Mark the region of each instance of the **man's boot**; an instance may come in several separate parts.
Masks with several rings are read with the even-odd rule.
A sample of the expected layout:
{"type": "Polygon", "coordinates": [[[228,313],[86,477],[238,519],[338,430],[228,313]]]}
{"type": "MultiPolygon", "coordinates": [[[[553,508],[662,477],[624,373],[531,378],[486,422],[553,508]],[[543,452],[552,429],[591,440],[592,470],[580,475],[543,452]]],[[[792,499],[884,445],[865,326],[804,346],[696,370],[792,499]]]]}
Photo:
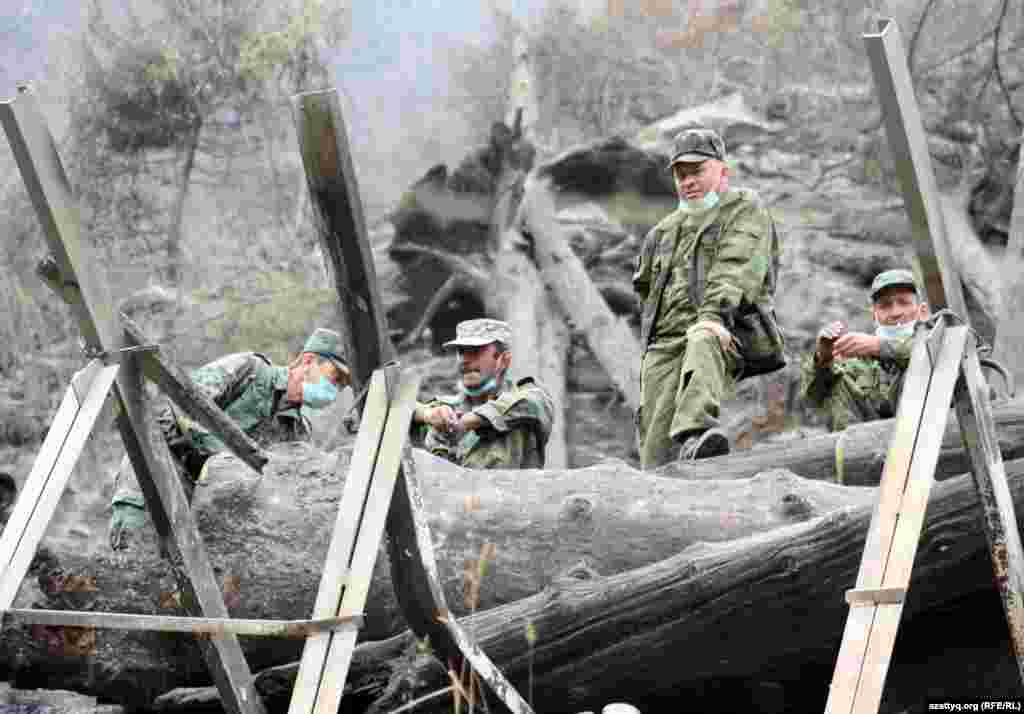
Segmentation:
{"type": "Polygon", "coordinates": [[[708,458],[727,454],[731,451],[728,438],[724,432],[717,428],[713,428],[700,433],[696,433],[689,436],[684,440],[680,448],[678,460],[692,460],[708,458]]]}

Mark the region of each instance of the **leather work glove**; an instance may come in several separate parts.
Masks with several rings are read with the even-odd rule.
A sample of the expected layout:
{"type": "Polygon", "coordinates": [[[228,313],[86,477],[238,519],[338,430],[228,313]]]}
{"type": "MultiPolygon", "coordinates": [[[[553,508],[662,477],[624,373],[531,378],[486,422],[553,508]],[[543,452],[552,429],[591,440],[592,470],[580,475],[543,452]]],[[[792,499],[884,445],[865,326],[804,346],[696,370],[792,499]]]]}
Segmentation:
{"type": "Polygon", "coordinates": [[[137,530],[145,524],[146,516],[146,509],[124,501],[114,503],[112,507],[112,514],[108,530],[108,536],[111,548],[117,550],[127,546],[124,535],[129,530],[137,530]]]}
{"type": "Polygon", "coordinates": [[[710,320],[701,320],[696,323],[687,330],[686,335],[688,340],[692,340],[702,331],[711,333],[716,336],[722,348],[723,352],[727,352],[734,347],[734,340],[732,334],[720,323],[710,320]]]}

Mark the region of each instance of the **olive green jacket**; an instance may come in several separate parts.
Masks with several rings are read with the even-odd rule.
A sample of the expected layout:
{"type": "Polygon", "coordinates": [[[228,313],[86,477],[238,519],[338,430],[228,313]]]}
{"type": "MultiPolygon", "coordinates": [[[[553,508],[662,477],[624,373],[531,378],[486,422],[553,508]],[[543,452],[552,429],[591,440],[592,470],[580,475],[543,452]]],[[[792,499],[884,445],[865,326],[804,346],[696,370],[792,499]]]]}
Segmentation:
{"type": "Polygon", "coordinates": [[[460,415],[470,412],[482,418],[486,424],[477,430],[466,432],[456,439],[425,424],[413,424],[413,438],[429,451],[467,468],[486,469],[498,469],[543,468],[545,461],[545,449],[551,433],[554,414],[553,402],[547,390],[530,378],[524,378],[513,384],[507,380],[497,398],[473,406],[465,395],[437,396],[425,404],[426,409],[448,404],[460,415]]]}
{"type": "Polygon", "coordinates": [[[780,249],[771,229],[771,216],[755,192],[747,189],[737,189],[723,194],[718,205],[711,210],[692,214],[678,209],[657,224],[646,236],[633,277],[633,286],[643,301],[641,340],[644,348],[653,341],[681,338],[696,321],[707,320],[729,325],[734,312],[744,303],[772,306],[774,297],[767,279],[772,261],[777,259],[780,249]],[[698,243],[706,266],[703,295],[700,305],[691,304],[689,282],[697,277],[692,275],[694,251],[698,243]]]}

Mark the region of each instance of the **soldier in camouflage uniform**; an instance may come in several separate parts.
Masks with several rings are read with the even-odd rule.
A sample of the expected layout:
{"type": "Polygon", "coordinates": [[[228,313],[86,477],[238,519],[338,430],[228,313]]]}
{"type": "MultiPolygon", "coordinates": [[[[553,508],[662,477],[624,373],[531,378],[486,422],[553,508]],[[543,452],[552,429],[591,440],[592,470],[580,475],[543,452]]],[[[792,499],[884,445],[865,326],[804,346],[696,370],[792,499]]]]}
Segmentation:
{"type": "Polygon", "coordinates": [[[876,276],[871,287],[872,312],[877,327],[874,334],[849,331],[843,322],[833,322],[823,327],[817,337],[815,353],[804,357],[802,364],[801,396],[826,414],[830,431],[841,431],[850,424],[895,416],[905,373],[910,359],[915,321],[928,319],[928,305],[920,300],[911,270],[888,270],[876,276]]]}
{"type": "Polygon", "coordinates": [[[675,136],[670,166],[680,200],[679,207],[647,233],[632,282],[643,302],[641,339],[644,352],[641,367],[641,407],[636,415],[642,468],[651,469],[670,461],[678,450],[679,458],[703,458],[729,452],[728,438],[718,427],[720,403],[743,364],[729,328],[739,306],[771,300],[771,282],[767,280],[770,264],[779,252],[769,214],[755,192],[745,189],[729,190],[724,143],[716,132],[706,129],[689,129],[675,136]],[[695,249],[700,250],[705,274],[698,274],[695,249]],[[703,287],[703,297],[694,302],[695,287],[703,287]]]}
{"type": "Polygon", "coordinates": [[[543,468],[545,460],[545,451],[553,420],[553,402],[547,391],[529,376],[514,383],[507,377],[512,355],[509,349],[510,329],[506,322],[489,319],[474,319],[458,323],[456,338],[444,346],[458,349],[462,391],[456,396],[441,396],[417,405],[413,418],[413,438],[433,453],[468,468],[499,469],[543,468]]]}
{"type": "MultiPolygon", "coordinates": [[[[191,378],[209,397],[251,437],[261,444],[308,439],[309,433],[300,407],[323,408],[335,400],[339,389],[350,383],[350,371],[344,359],[340,334],[320,327],[308,339],[300,356],[290,366],[275,366],[262,354],[250,352],[229,354],[192,371],[191,378]]],[[[178,468],[194,482],[199,481],[207,458],[227,447],[218,437],[187,417],[165,397],[154,413],[178,468]]],[[[114,549],[124,546],[124,532],[144,524],[145,501],[137,482],[130,459],[126,454],[116,473],[109,536],[114,549]]]]}

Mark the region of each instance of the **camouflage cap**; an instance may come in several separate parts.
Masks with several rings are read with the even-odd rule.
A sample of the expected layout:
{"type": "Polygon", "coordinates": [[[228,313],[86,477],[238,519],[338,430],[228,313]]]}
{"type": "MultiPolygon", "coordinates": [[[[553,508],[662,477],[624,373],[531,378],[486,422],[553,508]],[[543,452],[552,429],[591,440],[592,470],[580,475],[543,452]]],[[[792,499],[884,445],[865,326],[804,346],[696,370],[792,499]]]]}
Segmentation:
{"type": "Polygon", "coordinates": [[[913,274],[910,270],[902,269],[894,269],[880,272],[874,279],[871,285],[870,296],[873,302],[876,298],[877,294],[886,288],[895,286],[910,287],[917,293],[917,286],[915,282],[913,274]]]}
{"type": "Polygon", "coordinates": [[[324,328],[317,328],[307,340],[303,348],[303,352],[315,353],[331,361],[340,369],[347,372],[349,368],[344,355],[344,350],[341,335],[336,331],[324,328]]]}
{"type": "Polygon", "coordinates": [[[693,128],[683,130],[677,134],[673,140],[672,158],[669,164],[669,169],[677,162],[702,162],[708,159],[716,159],[724,162],[726,153],[724,142],[717,132],[704,128],[693,128]]]}
{"type": "Polygon", "coordinates": [[[456,338],[445,343],[444,347],[479,347],[499,341],[507,345],[511,342],[511,329],[507,322],[493,319],[482,318],[463,321],[456,326],[456,338]]]}

